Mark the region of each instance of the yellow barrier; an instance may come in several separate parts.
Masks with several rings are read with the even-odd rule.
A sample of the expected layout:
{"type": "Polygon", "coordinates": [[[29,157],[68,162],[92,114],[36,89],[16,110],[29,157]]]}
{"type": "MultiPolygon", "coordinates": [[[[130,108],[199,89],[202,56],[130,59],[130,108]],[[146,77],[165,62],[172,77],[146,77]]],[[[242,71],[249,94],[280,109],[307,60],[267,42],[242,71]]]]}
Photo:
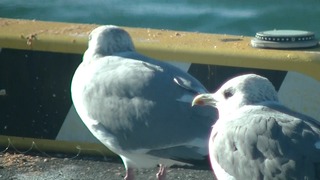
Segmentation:
{"type": "MultiPolygon", "coordinates": [[[[306,74],[320,81],[320,47],[300,50],[281,50],[259,49],[251,48],[250,43],[251,37],[182,32],[163,30],[132,28],[125,27],[132,37],[138,51],[146,55],[163,60],[175,60],[196,63],[240,67],[246,67],[277,70],[294,71],[306,74]]],[[[51,52],[72,53],[82,54],[87,47],[88,35],[97,25],[49,22],[26,20],[7,19],[0,18],[0,48],[6,48],[43,51],[51,52]]],[[[0,134],[0,145],[13,145],[18,149],[28,149],[34,144],[42,151],[51,151],[73,153],[79,153],[79,148],[86,154],[97,154],[97,151],[104,155],[114,155],[101,144],[89,143],[56,141],[52,140],[2,136],[0,134]]]]}
{"type": "MultiPolygon", "coordinates": [[[[170,31],[166,30],[143,29],[139,28],[125,28],[131,35],[138,51],[146,55],[163,60],[174,60],[196,63],[240,67],[247,67],[269,69],[291,71],[301,72],[314,78],[320,81],[320,47],[306,50],[281,50],[259,49],[251,48],[250,43],[251,37],[208,34],[170,31]]],[[[3,19],[0,18],[0,47],[18,49],[27,49],[54,52],[75,53],[83,53],[87,46],[87,36],[92,29],[99,25],[76,24],[25,20],[3,19]]]]}
{"type": "Polygon", "coordinates": [[[72,153],[76,157],[77,155],[81,155],[85,154],[90,155],[113,156],[115,156],[115,154],[109,150],[103,145],[99,143],[91,143],[77,142],[63,141],[44,139],[30,138],[22,137],[6,136],[0,135],[0,145],[2,145],[4,149],[0,149],[0,152],[4,151],[8,148],[14,149],[19,152],[24,151],[24,152],[29,151],[37,151],[42,153],[55,152],[55,153],[60,152],[69,153],[72,157],[72,153]]]}

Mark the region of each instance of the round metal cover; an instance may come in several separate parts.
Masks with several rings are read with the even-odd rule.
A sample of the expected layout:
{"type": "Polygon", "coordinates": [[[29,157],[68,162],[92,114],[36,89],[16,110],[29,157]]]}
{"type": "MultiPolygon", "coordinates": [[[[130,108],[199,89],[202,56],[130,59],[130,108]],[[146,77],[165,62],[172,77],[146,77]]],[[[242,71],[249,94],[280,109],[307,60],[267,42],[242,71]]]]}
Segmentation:
{"type": "Polygon", "coordinates": [[[303,48],[312,47],[318,45],[319,41],[315,38],[315,34],[313,32],[297,30],[272,30],[270,31],[265,31],[256,33],[256,37],[251,40],[251,44],[253,47],[260,48],[269,48],[284,49],[299,48],[303,48]]]}

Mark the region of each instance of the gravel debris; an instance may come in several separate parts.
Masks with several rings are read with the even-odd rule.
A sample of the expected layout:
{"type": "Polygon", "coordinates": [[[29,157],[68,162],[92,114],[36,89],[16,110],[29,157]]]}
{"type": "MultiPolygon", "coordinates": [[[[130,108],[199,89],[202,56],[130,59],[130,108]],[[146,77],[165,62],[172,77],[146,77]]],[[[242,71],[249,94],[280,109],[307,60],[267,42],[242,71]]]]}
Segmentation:
{"type": "MultiPolygon", "coordinates": [[[[49,156],[35,153],[22,154],[8,151],[8,152],[0,153],[0,179],[3,180],[106,180],[104,179],[113,180],[122,180],[125,174],[125,170],[120,158],[115,157],[109,158],[101,157],[83,157],[81,156],[73,157],[63,154],[54,154],[49,156]]],[[[210,167],[206,166],[200,167],[173,167],[168,169],[168,173],[167,180],[211,180],[215,178],[214,177],[210,167]]],[[[159,168],[153,168],[151,169],[142,169],[136,170],[136,180],[152,180],[156,179],[156,174],[159,168]]]]}

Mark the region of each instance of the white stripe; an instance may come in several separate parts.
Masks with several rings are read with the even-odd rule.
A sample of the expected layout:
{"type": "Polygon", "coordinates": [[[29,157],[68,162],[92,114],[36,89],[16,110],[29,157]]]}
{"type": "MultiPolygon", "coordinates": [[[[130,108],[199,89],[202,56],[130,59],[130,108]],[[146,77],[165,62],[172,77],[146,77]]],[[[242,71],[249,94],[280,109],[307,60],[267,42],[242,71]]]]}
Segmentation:
{"type": "Polygon", "coordinates": [[[56,140],[72,141],[89,142],[96,143],[100,143],[92,134],[85,125],[80,118],[75,109],[73,105],[72,105],[68,113],[56,138],[56,140]]]}
{"type": "Polygon", "coordinates": [[[190,94],[185,94],[183,95],[179,98],[175,100],[186,103],[190,103],[190,107],[193,100],[194,96],[190,94]]]}
{"type": "Polygon", "coordinates": [[[0,96],[4,96],[8,94],[6,94],[6,89],[0,89],[0,96]]]}
{"type": "Polygon", "coordinates": [[[315,143],[315,147],[318,149],[320,149],[320,140],[315,143]]]}
{"type": "Polygon", "coordinates": [[[188,71],[191,65],[191,63],[185,62],[170,61],[166,62],[169,63],[172,65],[177,67],[185,72],[189,72],[188,71]]]}
{"type": "Polygon", "coordinates": [[[303,74],[289,71],[287,74],[283,82],[282,83],[278,93],[279,99],[281,103],[294,110],[312,117],[320,122],[320,112],[318,108],[320,105],[320,82],[313,78],[303,74]]]}

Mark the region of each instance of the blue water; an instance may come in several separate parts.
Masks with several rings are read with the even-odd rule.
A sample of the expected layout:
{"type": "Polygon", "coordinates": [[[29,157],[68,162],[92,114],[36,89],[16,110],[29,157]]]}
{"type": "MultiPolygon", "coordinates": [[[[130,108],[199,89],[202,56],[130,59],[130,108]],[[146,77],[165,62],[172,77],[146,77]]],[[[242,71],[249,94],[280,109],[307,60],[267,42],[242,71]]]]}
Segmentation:
{"type": "Polygon", "coordinates": [[[227,1],[213,0],[136,0],[129,1],[125,0],[89,0],[85,1],[77,0],[49,0],[45,1],[35,0],[0,0],[0,17],[53,21],[102,24],[113,24],[123,26],[139,27],[188,31],[204,32],[253,36],[258,31],[274,29],[296,29],[313,31],[320,36],[320,0],[281,0],[277,1],[267,0],[231,0],[227,1]]]}

